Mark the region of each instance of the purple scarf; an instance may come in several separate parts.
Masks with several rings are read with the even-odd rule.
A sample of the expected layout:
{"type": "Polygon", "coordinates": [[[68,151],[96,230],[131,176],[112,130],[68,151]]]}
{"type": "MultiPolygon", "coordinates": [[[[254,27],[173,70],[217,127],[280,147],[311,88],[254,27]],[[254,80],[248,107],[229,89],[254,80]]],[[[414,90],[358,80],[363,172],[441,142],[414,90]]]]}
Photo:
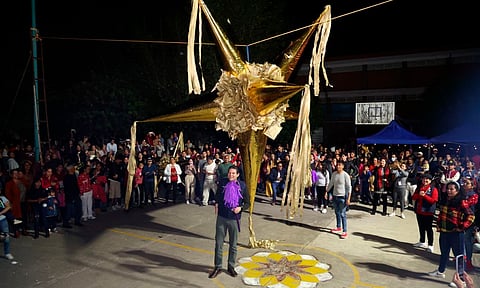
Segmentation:
{"type": "Polygon", "coordinates": [[[241,191],[240,185],[235,181],[229,181],[226,185],[225,187],[224,202],[225,207],[231,209],[239,206],[239,200],[244,197],[242,196],[240,191],[241,191]]]}

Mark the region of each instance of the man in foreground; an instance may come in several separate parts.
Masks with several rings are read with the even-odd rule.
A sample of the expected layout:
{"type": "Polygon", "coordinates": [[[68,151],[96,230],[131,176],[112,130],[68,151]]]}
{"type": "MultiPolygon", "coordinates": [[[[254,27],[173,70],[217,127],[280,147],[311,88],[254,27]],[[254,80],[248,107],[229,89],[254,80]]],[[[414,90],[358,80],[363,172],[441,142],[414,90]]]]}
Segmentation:
{"type": "Polygon", "coordinates": [[[228,170],[227,178],[220,183],[220,189],[216,192],[215,212],[217,216],[215,242],[214,270],[209,274],[209,278],[215,278],[221,272],[223,251],[223,243],[228,231],[229,241],[229,248],[227,272],[233,277],[238,276],[234,268],[236,262],[238,234],[240,231],[240,220],[242,210],[247,210],[250,206],[250,200],[246,188],[246,184],[238,179],[240,174],[237,166],[231,166],[228,170]]]}

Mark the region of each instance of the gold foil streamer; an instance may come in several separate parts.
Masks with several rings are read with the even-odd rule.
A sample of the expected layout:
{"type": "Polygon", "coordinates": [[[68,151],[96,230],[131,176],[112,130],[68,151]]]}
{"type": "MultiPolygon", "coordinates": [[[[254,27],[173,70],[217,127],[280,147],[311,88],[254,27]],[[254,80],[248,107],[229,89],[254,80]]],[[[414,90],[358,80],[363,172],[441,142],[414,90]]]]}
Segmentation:
{"type": "MultiPolygon", "coordinates": [[[[292,219],[298,206],[303,207],[303,189],[312,184],[307,181],[311,176],[305,165],[309,163],[310,155],[305,152],[310,144],[310,136],[307,106],[309,110],[310,100],[309,94],[302,97],[301,111],[300,115],[288,110],[288,100],[305,87],[287,83],[308,41],[317,27],[322,28],[322,37],[328,37],[330,29],[330,6],[326,7],[324,11],[311,28],[288,48],[279,67],[271,64],[249,64],[242,60],[239,53],[213,18],[205,4],[202,0],[193,0],[194,5],[199,5],[209,24],[223,57],[225,70],[217,84],[219,96],[213,103],[208,103],[179,112],[167,115],[152,118],[141,122],[154,122],[158,121],[169,122],[217,121],[217,129],[226,131],[230,137],[237,140],[241,153],[246,184],[251,201],[249,220],[250,244],[252,248],[264,247],[272,250],[278,240],[256,240],[253,224],[252,215],[260,166],[261,157],[265,150],[267,134],[274,139],[278,133],[285,118],[290,119],[300,118],[294,142],[293,160],[288,169],[288,183],[290,207],[288,217],[292,219]]],[[[323,70],[323,60],[327,39],[321,39],[317,38],[319,47],[318,51],[314,51],[315,55],[321,55],[312,65],[322,63],[323,70]]],[[[189,71],[189,81],[194,81],[190,89],[198,92],[199,79],[194,79],[196,74],[189,71]]],[[[189,69],[194,69],[195,63],[194,58],[189,54],[188,61],[189,69]]],[[[135,138],[136,122],[131,129],[132,144],[135,138]]],[[[189,45],[193,44],[194,37],[189,32],[189,45]]],[[[129,177],[131,168],[136,167],[129,162],[129,177]]],[[[191,17],[196,19],[197,15],[194,10],[191,17]]],[[[130,198],[131,189],[127,197],[127,204],[130,198]]],[[[190,46],[188,50],[190,54],[194,51],[190,46]]],[[[190,25],[190,30],[195,29],[194,25],[190,25]]],[[[129,159],[135,161],[132,157],[132,152],[129,159]]],[[[310,90],[309,85],[304,90],[310,90]]],[[[315,79],[314,84],[319,83],[315,79]]]]}

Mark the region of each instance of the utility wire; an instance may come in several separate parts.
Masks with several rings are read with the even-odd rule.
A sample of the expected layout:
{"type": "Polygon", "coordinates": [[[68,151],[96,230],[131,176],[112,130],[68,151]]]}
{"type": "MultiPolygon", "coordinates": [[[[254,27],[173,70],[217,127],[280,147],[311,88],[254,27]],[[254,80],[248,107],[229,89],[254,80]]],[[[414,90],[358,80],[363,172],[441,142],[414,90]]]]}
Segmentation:
{"type": "Polygon", "coordinates": [[[32,52],[30,51],[28,59],[21,77],[19,82],[13,99],[8,112],[7,115],[6,120],[2,128],[2,135],[8,125],[8,118],[9,120],[16,102],[16,100],[18,96],[23,83],[24,79],[32,58],[32,52]]]}
{"type": "MultiPolygon", "coordinates": [[[[173,41],[151,40],[143,40],[121,39],[95,38],[66,37],[50,36],[43,36],[42,39],[59,40],[86,41],[111,42],[134,43],[166,44],[185,45],[189,43],[185,41],[173,41]]],[[[307,29],[314,25],[316,25],[319,23],[314,23],[309,25],[292,30],[257,41],[250,44],[237,44],[234,46],[243,47],[249,47],[277,38],[296,32],[302,30],[307,29]]],[[[386,0],[386,1],[375,4],[362,8],[331,18],[331,21],[357,13],[379,6],[386,4],[395,0],[386,0]]],[[[208,42],[206,43],[202,42],[202,46],[203,45],[213,46],[217,44],[208,42]]]]}

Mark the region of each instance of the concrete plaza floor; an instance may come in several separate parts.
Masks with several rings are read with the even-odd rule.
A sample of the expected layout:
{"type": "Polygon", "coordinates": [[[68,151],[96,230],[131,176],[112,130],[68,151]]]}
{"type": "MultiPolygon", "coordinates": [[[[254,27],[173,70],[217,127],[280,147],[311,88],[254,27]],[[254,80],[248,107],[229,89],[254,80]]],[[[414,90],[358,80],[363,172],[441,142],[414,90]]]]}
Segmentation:
{"type": "MultiPolygon", "coordinates": [[[[96,220],[89,220],[84,226],[71,229],[58,228],[59,232],[47,238],[34,239],[28,235],[11,240],[12,253],[19,264],[13,265],[6,259],[0,259],[0,269],[2,274],[1,287],[57,287],[61,288],[110,287],[246,287],[240,275],[234,279],[224,272],[214,279],[207,277],[213,266],[214,234],[215,218],[213,206],[187,205],[183,203],[166,205],[157,203],[156,207],[138,208],[132,209],[127,213],[123,211],[110,211],[99,214],[96,220]]],[[[411,246],[419,240],[414,212],[406,210],[406,219],[369,214],[369,207],[354,203],[348,213],[349,237],[343,240],[329,231],[335,224],[334,213],[330,208],[326,214],[312,211],[311,203],[306,202],[302,216],[288,221],[280,206],[271,206],[265,196],[256,197],[252,214],[253,226],[257,240],[265,239],[278,240],[274,250],[285,250],[314,256],[321,262],[330,265],[331,280],[319,283],[317,287],[447,287],[454,272],[454,262],[448,265],[446,279],[430,278],[426,273],[435,270],[439,261],[438,233],[435,233],[435,250],[432,254],[411,246]]],[[[248,213],[244,213],[242,218],[238,257],[247,257],[265,249],[249,249],[248,213]]],[[[472,275],[476,283],[480,283],[480,272],[472,275]]],[[[476,254],[474,264],[480,266],[480,255],[476,254]]]]}

